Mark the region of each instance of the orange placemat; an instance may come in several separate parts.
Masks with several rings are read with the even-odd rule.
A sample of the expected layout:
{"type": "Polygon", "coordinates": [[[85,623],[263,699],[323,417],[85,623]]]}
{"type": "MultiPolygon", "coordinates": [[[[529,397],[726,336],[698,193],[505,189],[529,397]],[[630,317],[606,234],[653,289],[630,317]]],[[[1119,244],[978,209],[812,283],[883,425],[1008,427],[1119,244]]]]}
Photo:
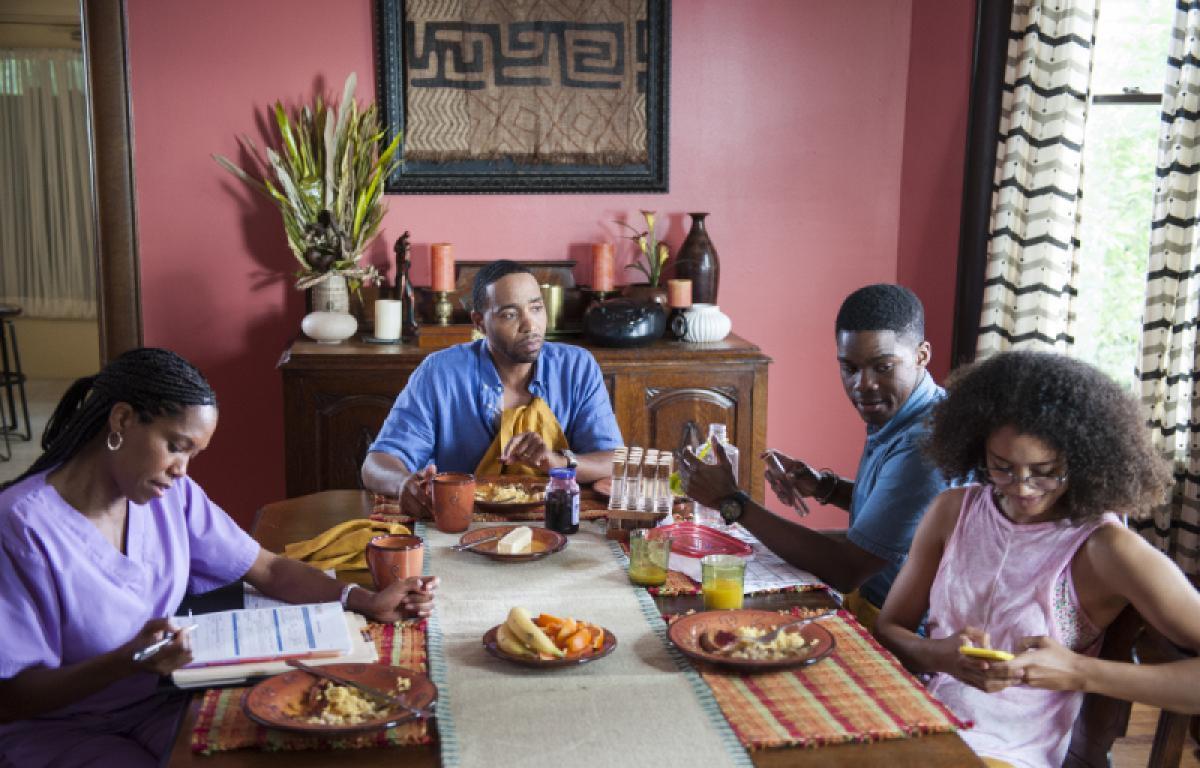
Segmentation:
{"type": "MultiPolygon", "coordinates": [[[[192,752],[205,755],[223,751],[252,748],[266,750],[353,749],[372,747],[430,744],[436,739],[429,721],[415,721],[384,730],[357,735],[330,737],[318,737],[264,728],[250,720],[244,713],[242,702],[250,687],[209,689],[205,693],[191,738],[192,752]]],[[[369,630],[378,648],[381,662],[402,666],[426,673],[426,643],[424,622],[407,622],[395,625],[369,624],[369,630]]]]}
{"type": "Polygon", "coordinates": [[[931,694],[845,610],[821,623],[833,634],[837,645],[830,656],[808,667],[758,674],[736,674],[705,664],[696,665],[739,740],[749,750],[789,746],[810,747],[851,742],[871,742],[968,728],[972,725],[957,718],[931,694]]]}

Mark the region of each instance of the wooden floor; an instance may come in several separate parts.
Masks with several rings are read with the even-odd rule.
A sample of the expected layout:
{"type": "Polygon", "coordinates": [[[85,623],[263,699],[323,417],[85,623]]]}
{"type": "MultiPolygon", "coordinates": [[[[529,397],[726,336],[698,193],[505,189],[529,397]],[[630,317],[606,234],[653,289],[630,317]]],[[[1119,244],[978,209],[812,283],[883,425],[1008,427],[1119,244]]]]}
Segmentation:
{"type": "MultiPolygon", "coordinates": [[[[1141,705],[1134,704],[1126,737],[1118,740],[1114,745],[1112,756],[1114,768],[1146,768],[1149,757],[1159,713],[1157,709],[1141,705]]],[[[1180,764],[1181,768],[1200,768],[1200,759],[1197,755],[1197,745],[1189,735],[1180,764]]]]}

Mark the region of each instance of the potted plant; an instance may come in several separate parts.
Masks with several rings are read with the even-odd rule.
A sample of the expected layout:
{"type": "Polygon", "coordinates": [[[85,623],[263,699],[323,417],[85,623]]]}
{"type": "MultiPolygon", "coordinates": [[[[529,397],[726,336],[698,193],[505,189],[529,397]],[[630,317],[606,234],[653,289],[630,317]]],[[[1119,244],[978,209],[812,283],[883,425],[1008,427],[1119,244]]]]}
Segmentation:
{"type": "Polygon", "coordinates": [[[655,222],[656,212],[642,209],[641,213],[646,223],[646,231],[640,231],[625,222],[620,221],[614,222],[634,233],[626,237],[638,244],[641,260],[627,264],[625,268],[641,272],[646,278],[646,283],[627,285],[622,292],[629,297],[647,300],[653,300],[665,305],[667,300],[667,294],[664,288],[660,286],[664,266],[670,255],[668,246],[658,240],[655,231],[655,222]]]}
{"type": "Polygon", "coordinates": [[[386,207],[383,203],[383,181],[402,163],[398,155],[401,137],[399,132],[385,148],[380,146],[384,135],[374,104],[360,110],[355,98],[356,75],[351,73],[345,83],[340,107],[335,109],[325,104],[319,95],[311,108],[306,104],[289,114],[278,101],[272,110],[279,133],[278,146],[266,149],[265,158],[251,139],[241,135],[240,141],[256,164],[250,173],[220,154],[212,156],[220,165],[275,203],[280,210],[288,245],[300,265],[295,284],[298,289],[314,288],[312,309],[346,312],[349,308],[348,286],[352,290],[381,281],[375,266],[359,264],[365,248],[377,235],[386,207]]]}

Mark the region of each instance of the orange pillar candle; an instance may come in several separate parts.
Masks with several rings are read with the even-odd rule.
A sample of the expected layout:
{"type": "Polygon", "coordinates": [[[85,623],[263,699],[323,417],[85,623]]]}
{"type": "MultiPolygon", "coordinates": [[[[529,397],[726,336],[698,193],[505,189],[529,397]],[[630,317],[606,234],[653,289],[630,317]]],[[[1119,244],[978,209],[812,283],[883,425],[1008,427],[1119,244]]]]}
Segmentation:
{"type": "Polygon", "coordinates": [[[593,267],[592,287],[594,291],[601,292],[613,291],[614,287],[614,249],[612,243],[605,242],[603,243],[596,243],[592,245],[593,267]]]}
{"type": "Polygon", "coordinates": [[[689,308],[692,304],[692,281],[689,279],[670,279],[668,282],[668,305],[673,308],[689,308]]]}
{"type": "Polygon", "coordinates": [[[456,286],[455,271],[453,252],[453,246],[449,243],[436,243],[431,246],[431,286],[433,291],[454,291],[456,286]]]}

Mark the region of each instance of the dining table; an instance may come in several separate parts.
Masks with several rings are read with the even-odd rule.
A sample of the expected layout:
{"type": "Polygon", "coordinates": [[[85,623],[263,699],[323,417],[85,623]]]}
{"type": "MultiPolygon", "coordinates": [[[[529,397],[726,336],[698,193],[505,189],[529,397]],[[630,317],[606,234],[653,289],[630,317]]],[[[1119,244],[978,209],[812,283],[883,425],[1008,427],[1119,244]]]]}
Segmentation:
{"type": "MultiPolygon", "coordinates": [[[[761,768],[791,766],[886,766],[892,768],[984,765],[954,730],[900,738],[802,747],[783,747],[754,750],[747,753],[752,764],[761,768]]],[[[206,755],[193,752],[190,740],[201,708],[202,692],[192,696],[184,712],[168,764],[215,768],[231,766],[287,766],[291,768],[352,763],[358,768],[377,766],[438,766],[443,764],[439,740],[424,745],[379,747],[336,752],[324,750],[267,751],[255,749],[230,750],[206,755]]],[[[252,535],[267,551],[282,552],[286,544],[305,540],[347,520],[368,517],[375,508],[375,497],[367,491],[333,490],[271,503],[258,510],[251,528],[252,535]]],[[[837,598],[824,589],[746,595],[744,607],[778,611],[837,607],[837,598]]],[[[653,597],[655,607],[662,615],[682,614],[704,608],[699,594],[660,594],[653,597]]],[[[614,753],[612,764],[635,764],[621,759],[621,749],[636,755],[640,744],[630,743],[619,734],[612,734],[614,753]]],[[[338,573],[339,578],[370,586],[370,576],[365,571],[338,573]]],[[[544,750],[554,748],[554,724],[546,723],[543,743],[529,747],[544,750]]],[[[439,556],[431,573],[439,575],[439,568],[453,568],[456,560],[439,556]]],[[[636,653],[639,642],[626,637],[617,652],[636,653]]],[[[438,602],[455,599],[444,587],[437,595],[438,602]]],[[[544,686],[555,686],[554,675],[543,675],[541,681],[544,686]]],[[[470,730],[457,735],[459,739],[470,742],[470,730]]],[[[503,568],[519,568],[518,564],[504,564],[503,568]]],[[[613,560],[613,571],[621,567],[613,560]]],[[[564,752],[563,763],[571,758],[564,752]]]]}

